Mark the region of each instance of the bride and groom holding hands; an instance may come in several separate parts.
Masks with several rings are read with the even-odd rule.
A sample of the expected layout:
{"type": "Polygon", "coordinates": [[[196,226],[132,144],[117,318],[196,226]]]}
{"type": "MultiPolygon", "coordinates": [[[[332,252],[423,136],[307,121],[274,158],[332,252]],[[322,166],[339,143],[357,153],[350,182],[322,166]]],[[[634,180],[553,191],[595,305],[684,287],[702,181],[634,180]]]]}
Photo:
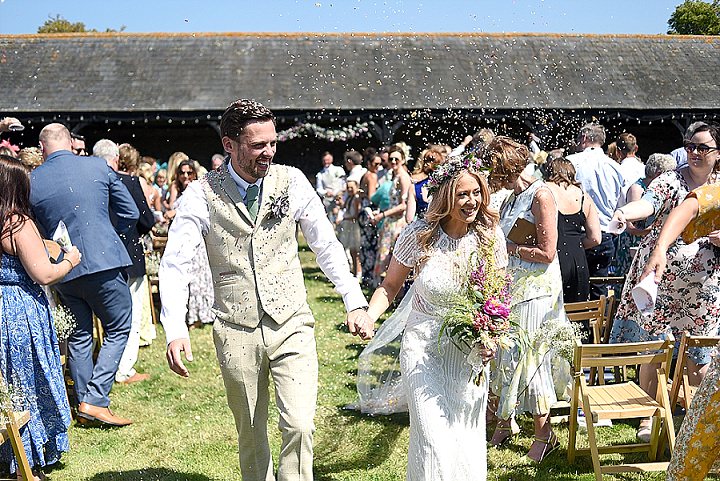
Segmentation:
{"type": "MultiPolygon", "coordinates": [[[[238,432],[240,466],[243,480],[312,480],[313,436],[317,393],[318,364],[314,333],[314,319],[307,302],[295,232],[299,225],[321,268],[341,296],[348,314],[346,323],[350,332],[366,340],[373,336],[375,322],[389,306],[412,270],[416,271],[411,311],[407,323],[400,356],[410,414],[410,443],[408,459],[408,480],[486,479],[485,412],[487,397],[487,375],[479,385],[467,382],[473,372],[465,356],[446,336],[438,350],[440,320],[438,305],[448,292],[458,289],[467,275],[471,256],[483,245],[494,244],[497,267],[507,266],[507,251],[496,213],[488,209],[489,191],[485,178],[473,164],[465,162],[443,170],[436,180],[437,192],[424,220],[409,225],[399,238],[384,283],[374,293],[369,305],[349,267],[342,247],[316,193],[300,170],[272,163],[277,144],[274,114],[256,101],[241,99],[232,103],[223,114],[220,127],[223,147],[229,155],[221,166],[187,188],[172,225],[160,270],[161,320],[168,336],[167,359],[171,370],[184,377],[191,375],[184,363],[193,359],[185,318],[190,266],[200,242],[206,243],[215,294],[213,337],[228,400],[238,432]],[[267,436],[270,374],[274,380],[282,444],[275,472],[267,436]]],[[[487,360],[495,353],[488,350],[483,353],[487,360]]]]}

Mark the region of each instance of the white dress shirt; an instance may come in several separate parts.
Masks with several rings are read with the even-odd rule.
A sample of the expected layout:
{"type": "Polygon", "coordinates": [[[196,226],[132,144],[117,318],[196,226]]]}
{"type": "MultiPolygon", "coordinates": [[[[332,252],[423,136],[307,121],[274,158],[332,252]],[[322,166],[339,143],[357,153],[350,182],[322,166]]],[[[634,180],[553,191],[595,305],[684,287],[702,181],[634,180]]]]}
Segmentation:
{"type": "Polygon", "coordinates": [[[620,170],[624,181],[623,191],[625,196],[630,187],[640,179],[645,177],[645,165],[634,156],[629,156],[622,160],[620,166],[620,170]]]}
{"type": "Polygon", "coordinates": [[[566,158],[572,163],[576,170],[576,180],[582,184],[583,189],[593,200],[597,208],[602,232],[607,232],[608,225],[617,207],[624,204],[624,197],[623,190],[624,180],[618,164],[604,153],[602,149],[597,147],[588,147],[582,152],[570,155],[566,158]]]}
{"type": "MultiPolygon", "coordinates": [[[[206,196],[200,181],[192,181],[180,198],[175,217],[169,231],[167,245],[161,261],[159,274],[162,309],[160,319],[165,330],[168,343],[176,339],[189,337],[185,321],[189,291],[189,272],[192,260],[204,236],[210,229],[210,217],[206,196]]],[[[368,305],[357,280],[350,272],[344,249],[336,237],[334,229],[326,216],[325,210],[312,187],[300,170],[291,167],[289,193],[290,208],[289,213],[298,223],[323,272],[334,285],[337,292],[342,296],[345,307],[348,312],[368,305]]],[[[243,198],[249,183],[243,180],[228,163],[228,169],[243,198]]],[[[257,183],[262,184],[262,178],[257,183]]]]}
{"type": "Polygon", "coordinates": [[[362,178],[367,171],[368,170],[360,165],[355,165],[351,170],[347,176],[346,181],[355,181],[359,185],[362,178]]]}
{"type": "Polygon", "coordinates": [[[345,182],[345,170],[341,167],[332,164],[324,168],[316,174],[316,190],[317,194],[324,198],[327,196],[327,190],[331,191],[334,197],[344,190],[345,182]]]}

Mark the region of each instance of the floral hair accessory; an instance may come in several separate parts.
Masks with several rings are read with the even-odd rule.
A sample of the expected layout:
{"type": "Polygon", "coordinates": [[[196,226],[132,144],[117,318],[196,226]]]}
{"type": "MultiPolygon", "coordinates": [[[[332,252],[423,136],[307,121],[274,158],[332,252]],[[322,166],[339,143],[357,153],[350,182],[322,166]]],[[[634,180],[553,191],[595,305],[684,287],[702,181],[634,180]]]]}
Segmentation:
{"type": "Polygon", "coordinates": [[[438,166],[435,170],[429,177],[427,184],[428,193],[433,196],[439,189],[442,184],[456,177],[461,171],[466,170],[476,172],[482,172],[489,173],[492,169],[488,162],[479,157],[474,152],[460,157],[452,157],[442,164],[438,166]]]}
{"type": "Polygon", "coordinates": [[[17,146],[13,144],[7,139],[3,139],[0,143],[0,147],[5,147],[12,151],[16,154],[19,152],[20,148],[17,146]]]}

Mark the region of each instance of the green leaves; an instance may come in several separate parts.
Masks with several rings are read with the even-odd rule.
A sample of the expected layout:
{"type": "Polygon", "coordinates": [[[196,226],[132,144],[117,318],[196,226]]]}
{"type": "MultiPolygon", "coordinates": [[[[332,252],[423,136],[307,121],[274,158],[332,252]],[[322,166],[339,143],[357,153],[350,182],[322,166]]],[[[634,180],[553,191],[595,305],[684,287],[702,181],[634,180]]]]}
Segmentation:
{"type": "Polygon", "coordinates": [[[699,0],[687,0],[677,7],[668,21],[669,30],[668,34],[699,35],[720,35],[720,0],[715,0],[711,3],[699,0]]]}

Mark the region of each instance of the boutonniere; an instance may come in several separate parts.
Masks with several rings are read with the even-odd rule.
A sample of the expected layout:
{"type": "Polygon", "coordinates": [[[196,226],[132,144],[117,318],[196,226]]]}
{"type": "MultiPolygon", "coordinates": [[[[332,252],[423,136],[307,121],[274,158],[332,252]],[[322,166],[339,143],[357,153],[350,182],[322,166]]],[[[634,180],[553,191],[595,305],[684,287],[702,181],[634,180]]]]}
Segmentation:
{"type": "Polygon", "coordinates": [[[276,197],[272,196],[269,197],[270,202],[268,214],[266,216],[267,219],[279,219],[284,216],[288,214],[290,205],[289,198],[289,194],[287,190],[286,190],[276,197]]]}

